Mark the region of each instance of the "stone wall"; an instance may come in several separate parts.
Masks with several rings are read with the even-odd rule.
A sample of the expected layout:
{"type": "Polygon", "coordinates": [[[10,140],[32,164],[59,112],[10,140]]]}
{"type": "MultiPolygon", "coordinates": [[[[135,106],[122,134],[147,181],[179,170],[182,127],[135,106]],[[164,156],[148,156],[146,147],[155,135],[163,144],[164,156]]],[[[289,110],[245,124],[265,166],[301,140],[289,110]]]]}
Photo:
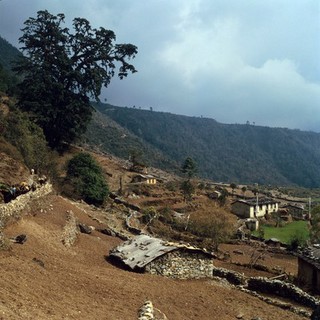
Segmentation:
{"type": "Polygon", "coordinates": [[[67,217],[66,224],[64,227],[62,238],[62,243],[67,247],[71,247],[75,242],[79,233],[77,220],[72,211],[67,211],[67,217]]]}
{"type": "Polygon", "coordinates": [[[248,289],[263,293],[271,294],[283,297],[299,303],[303,305],[308,307],[315,308],[320,302],[314,297],[303,291],[303,290],[292,284],[278,280],[270,280],[266,278],[258,277],[248,279],[248,283],[247,287],[248,289]]]}
{"type": "Polygon", "coordinates": [[[213,265],[212,258],[204,253],[199,252],[191,250],[184,250],[180,249],[168,253],[154,260],[146,266],[146,272],[153,274],[161,275],[172,278],[183,279],[193,279],[208,278],[212,278],[212,273],[213,265]]]}
{"type": "Polygon", "coordinates": [[[228,270],[228,269],[213,267],[213,276],[223,278],[227,280],[228,280],[228,282],[234,285],[246,285],[246,278],[241,274],[237,272],[228,270]]]}
{"type": "Polygon", "coordinates": [[[14,217],[19,217],[21,213],[22,210],[27,206],[29,202],[35,199],[39,198],[48,194],[53,190],[52,186],[50,183],[46,183],[46,184],[38,188],[34,191],[30,191],[17,197],[17,198],[8,203],[0,205],[0,224],[4,224],[3,225],[7,222],[9,218],[14,217]]]}
{"type": "Polygon", "coordinates": [[[164,313],[154,307],[151,301],[147,300],[138,311],[138,320],[168,320],[168,319],[164,313]]]}

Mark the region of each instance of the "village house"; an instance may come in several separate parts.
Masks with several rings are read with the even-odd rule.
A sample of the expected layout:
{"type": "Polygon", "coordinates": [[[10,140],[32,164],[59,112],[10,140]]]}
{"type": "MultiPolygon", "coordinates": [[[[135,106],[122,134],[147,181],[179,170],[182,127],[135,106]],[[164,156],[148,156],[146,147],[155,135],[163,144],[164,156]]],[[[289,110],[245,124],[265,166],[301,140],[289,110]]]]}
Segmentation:
{"type": "Polygon", "coordinates": [[[313,247],[306,248],[303,253],[298,255],[298,281],[301,286],[311,289],[316,292],[320,294],[320,247],[313,247]]]}
{"type": "Polygon", "coordinates": [[[279,202],[273,199],[267,198],[260,198],[258,199],[254,198],[249,199],[239,199],[232,203],[231,208],[231,212],[235,214],[241,218],[260,218],[272,213],[278,212],[279,208],[279,202]]]}
{"type": "Polygon", "coordinates": [[[169,242],[143,234],[125,242],[121,245],[111,250],[109,254],[110,259],[120,263],[125,266],[135,271],[142,272],[180,279],[197,279],[201,278],[212,277],[213,263],[213,255],[205,250],[183,244],[169,242]]]}
{"type": "Polygon", "coordinates": [[[157,179],[153,176],[152,175],[148,175],[138,174],[133,177],[131,183],[142,183],[150,185],[155,185],[157,183],[157,179]]]}
{"type": "Polygon", "coordinates": [[[303,219],[304,217],[303,212],[304,214],[304,206],[303,204],[289,203],[284,206],[283,207],[283,208],[288,210],[288,212],[293,218],[298,219],[303,219]]]}

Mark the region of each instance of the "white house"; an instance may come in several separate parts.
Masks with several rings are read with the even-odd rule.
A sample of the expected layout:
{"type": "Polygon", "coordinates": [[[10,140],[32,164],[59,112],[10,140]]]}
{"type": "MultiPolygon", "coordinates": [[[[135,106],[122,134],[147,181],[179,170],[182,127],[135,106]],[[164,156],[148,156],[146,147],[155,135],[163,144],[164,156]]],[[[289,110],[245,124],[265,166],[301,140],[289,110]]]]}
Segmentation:
{"type": "Polygon", "coordinates": [[[258,218],[263,217],[267,214],[273,213],[279,211],[279,202],[273,199],[267,198],[259,198],[258,201],[255,197],[251,199],[239,199],[232,203],[231,208],[231,212],[235,214],[241,218],[258,218]]]}

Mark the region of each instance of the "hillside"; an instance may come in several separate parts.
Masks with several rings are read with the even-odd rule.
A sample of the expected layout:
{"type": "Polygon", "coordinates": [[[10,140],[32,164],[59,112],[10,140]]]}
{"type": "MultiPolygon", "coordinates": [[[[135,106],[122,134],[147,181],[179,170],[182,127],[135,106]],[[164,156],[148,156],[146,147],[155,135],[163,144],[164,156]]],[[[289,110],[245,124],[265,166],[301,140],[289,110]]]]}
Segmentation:
{"type": "Polygon", "coordinates": [[[12,70],[13,66],[13,62],[17,59],[22,56],[21,52],[0,36],[0,92],[12,92],[14,87],[18,81],[15,75],[12,70]]]}
{"type": "MultiPolygon", "coordinates": [[[[221,181],[229,183],[253,183],[279,185],[295,185],[307,187],[320,187],[320,134],[282,128],[273,128],[250,125],[228,124],[221,124],[212,119],[181,116],[168,113],[150,111],[131,108],[122,108],[100,103],[95,105],[99,112],[119,125],[135,139],[148,160],[151,165],[161,164],[161,159],[157,158],[159,154],[167,160],[166,165],[168,169],[177,168],[177,164],[182,163],[187,156],[194,158],[198,164],[199,170],[199,176],[217,181],[221,181]]],[[[93,143],[98,135],[106,140],[116,140],[115,136],[94,122],[88,134],[89,140],[93,143]]],[[[119,152],[118,148],[103,143],[101,138],[100,149],[120,155],[124,154],[124,149],[119,152]]],[[[123,147],[131,144],[126,137],[117,140],[117,144],[123,147]]]]}
{"type": "MultiPolygon", "coordinates": [[[[211,319],[232,320],[236,318],[251,319],[258,318],[271,320],[286,319],[299,320],[301,316],[274,306],[235,288],[224,281],[216,279],[190,280],[169,279],[159,276],[126,271],[110,263],[108,259],[109,250],[122,242],[118,237],[106,235],[97,230],[110,228],[123,234],[129,234],[122,225],[127,213],[121,204],[110,202],[101,210],[80,202],[74,202],[53,193],[40,199],[34,199],[24,211],[21,219],[15,219],[5,227],[4,233],[7,238],[13,238],[20,234],[27,234],[27,241],[23,244],[12,243],[10,251],[0,251],[0,264],[2,272],[0,283],[1,298],[0,305],[0,318],[7,320],[36,319],[137,319],[137,313],[142,304],[148,299],[170,319],[180,320],[191,319],[211,319]],[[68,217],[72,211],[77,221],[96,228],[91,234],[78,234],[75,243],[68,248],[63,243],[68,217]]],[[[107,179],[112,191],[117,189],[117,178],[121,175],[129,178],[133,173],[126,170],[123,163],[111,157],[95,154],[96,158],[108,174],[107,179]]],[[[264,263],[270,266],[282,266],[287,273],[295,274],[297,266],[296,258],[272,254],[266,256],[264,263]]],[[[254,248],[249,246],[240,247],[227,245],[221,248],[230,252],[233,261],[243,261],[245,257],[249,257],[254,248]],[[240,249],[247,253],[243,256],[236,255],[232,252],[240,249]]],[[[263,275],[268,276],[268,273],[251,269],[245,270],[224,261],[216,260],[215,265],[234,268],[241,272],[246,272],[252,276],[263,275]]],[[[153,197],[141,196],[137,199],[142,204],[153,197]]],[[[7,177],[12,170],[7,167],[7,177]]]]}
{"type": "Polygon", "coordinates": [[[13,61],[19,57],[22,56],[21,52],[7,41],[0,36],[0,64],[7,70],[11,70],[11,69],[13,65],[13,61]]]}

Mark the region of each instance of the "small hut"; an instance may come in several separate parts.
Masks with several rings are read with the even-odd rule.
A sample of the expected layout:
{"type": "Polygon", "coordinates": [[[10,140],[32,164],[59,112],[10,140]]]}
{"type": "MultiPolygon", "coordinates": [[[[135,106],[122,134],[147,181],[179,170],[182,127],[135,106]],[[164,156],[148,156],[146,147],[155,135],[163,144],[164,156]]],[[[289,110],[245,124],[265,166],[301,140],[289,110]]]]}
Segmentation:
{"type": "Polygon", "coordinates": [[[132,270],[139,272],[146,272],[152,274],[162,275],[168,277],[182,279],[194,279],[212,277],[213,261],[213,255],[205,250],[183,244],[169,242],[143,234],[125,242],[119,246],[111,250],[109,256],[132,270]]]}

